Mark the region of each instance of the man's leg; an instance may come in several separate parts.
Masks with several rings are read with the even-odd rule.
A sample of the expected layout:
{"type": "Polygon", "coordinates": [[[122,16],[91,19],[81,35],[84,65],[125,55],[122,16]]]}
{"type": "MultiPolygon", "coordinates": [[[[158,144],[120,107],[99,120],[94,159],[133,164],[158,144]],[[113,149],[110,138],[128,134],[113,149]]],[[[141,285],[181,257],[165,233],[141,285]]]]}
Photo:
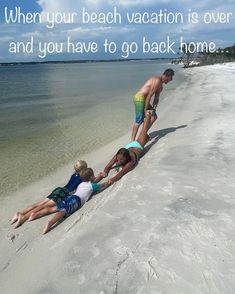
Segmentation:
{"type": "Polygon", "coordinates": [[[141,96],[140,98],[137,93],[135,97],[134,97],[135,115],[135,121],[134,125],[132,129],[131,141],[135,141],[136,139],[137,134],[140,126],[143,122],[144,120],[144,112],[145,102],[145,98],[141,96]]]}

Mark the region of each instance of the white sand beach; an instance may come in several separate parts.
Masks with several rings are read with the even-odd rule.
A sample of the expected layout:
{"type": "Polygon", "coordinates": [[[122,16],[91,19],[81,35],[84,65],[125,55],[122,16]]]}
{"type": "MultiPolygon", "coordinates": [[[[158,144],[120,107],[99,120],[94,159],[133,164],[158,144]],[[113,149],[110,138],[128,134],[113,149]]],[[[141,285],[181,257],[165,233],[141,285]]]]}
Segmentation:
{"type": "MultiPolygon", "coordinates": [[[[9,221],[14,212],[46,196],[51,189],[64,183],[72,171],[70,165],[52,176],[6,198],[2,201],[0,209],[1,216],[0,227],[1,231],[0,244],[0,283],[1,293],[34,294],[44,293],[95,294],[179,294],[215,294],[220,293],[233,294],[235,290],[235,176],[235,101],[234,97],[235,63],[228,64],[200,67],[183,70],[186,79],[180,86],[172,90],[167,98],[160,102],[158,111],[159,119],[150,132],[152,139],[137,167],[112,186],[95,196],[79,210],[46,235],[41,235],[43,226],[50,216],[26,223],[18,229],[11,228],[9,221]]],[[[113,154],[128,141],[130,133],[94,153],[86,155],[85,158],[96,173],[102,170],[113,154]]]]}

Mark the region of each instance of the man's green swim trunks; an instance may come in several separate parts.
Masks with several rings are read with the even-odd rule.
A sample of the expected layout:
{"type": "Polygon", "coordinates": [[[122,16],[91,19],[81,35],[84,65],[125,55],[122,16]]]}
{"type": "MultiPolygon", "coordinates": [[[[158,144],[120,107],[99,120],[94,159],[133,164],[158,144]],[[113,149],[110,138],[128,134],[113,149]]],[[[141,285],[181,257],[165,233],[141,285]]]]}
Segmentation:
{"type": "MultiPolygon", "coordinates": [[[[144,111],[145,107],[145,97],[139,92],[137,92],[133,99],[133,100],[135,107],[135,115],[136,113],[135,121],[138,125],[139,124],[143,123],[145,115],[144,111]]],[[[152,116],[157,116],[156,112],[154,111],[153,110],[152,116]]],[[[149,109],[153,109],[154,108],[150,105],[149,109]]]]}

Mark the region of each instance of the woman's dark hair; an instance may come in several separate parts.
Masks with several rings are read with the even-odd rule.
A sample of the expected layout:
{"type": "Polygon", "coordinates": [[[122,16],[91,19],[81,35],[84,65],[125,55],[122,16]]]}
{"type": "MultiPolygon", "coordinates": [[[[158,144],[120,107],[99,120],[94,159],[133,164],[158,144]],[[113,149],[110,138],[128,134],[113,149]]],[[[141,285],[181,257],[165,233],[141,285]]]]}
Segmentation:
{"type": "Polygon", "coordinates": [[[124,148],[121,148],[121,150],[120,148],[116,154],[117,155],[121,155],[126,159],[125,164],[130,161],[131,161],[131,157],[129,152],[128,149],[124,148]]]}

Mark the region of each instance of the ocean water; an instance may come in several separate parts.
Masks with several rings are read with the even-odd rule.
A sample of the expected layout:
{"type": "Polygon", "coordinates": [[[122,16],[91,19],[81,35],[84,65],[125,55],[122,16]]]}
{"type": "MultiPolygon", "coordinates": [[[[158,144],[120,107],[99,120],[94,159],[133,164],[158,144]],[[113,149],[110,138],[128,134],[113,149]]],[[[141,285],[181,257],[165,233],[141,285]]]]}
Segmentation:
{"type": "MultiPolygon", "coordinates": [[[[162,73],[168,67],[174,67],[162,61],[130,61],[126,62],[47,64],[4,66],[0,67],[0,153],[1,197],[20,189],[68,163],[80,158],[84,154],[94,150],[129,132],[134,121],[134,109],[132,98],[135,93],[149,76],[162,73]]],[[[176,87],[182,79],[181,74],[176,74],[173,82],[166,85],[160,99],[164,99],[169,89],[176,87]]]]}

